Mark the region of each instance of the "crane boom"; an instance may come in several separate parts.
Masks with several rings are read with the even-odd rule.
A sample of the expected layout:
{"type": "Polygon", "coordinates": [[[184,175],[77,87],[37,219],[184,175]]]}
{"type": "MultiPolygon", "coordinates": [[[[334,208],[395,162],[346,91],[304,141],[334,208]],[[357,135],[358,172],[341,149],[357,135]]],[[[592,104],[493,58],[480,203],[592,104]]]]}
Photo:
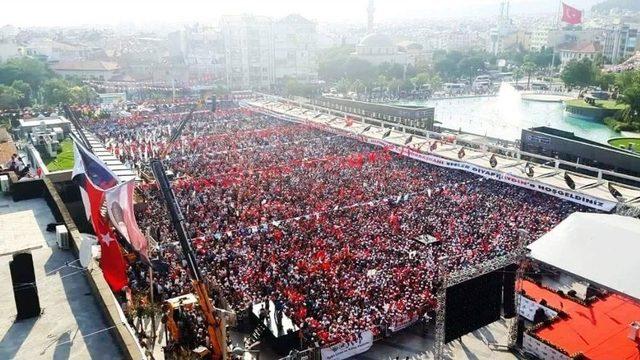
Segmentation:
{"type": "MultiPolygon", "coordinates": [[[[223,323],[215,314],[209,295],[207,287],[203,281],[201,273],[198,267],[196,258],[190,244],[186,229],[185,219],[176,200],[164,167],[160,159],[153,159],[150,164],[153,173],[166,204],[170,219],[176,232],[184,257],[186,260],[191,279],[200,307],[205,319],[212,349],[212,359],[217,360],[224,360],[227,358],[226,349],[222,327],[223,323]]],[[[178,138],[187,121],[191,119],[193,112],[193,108],[188,116],[183,121],[171,139],[174,140],[178,138]]]]}

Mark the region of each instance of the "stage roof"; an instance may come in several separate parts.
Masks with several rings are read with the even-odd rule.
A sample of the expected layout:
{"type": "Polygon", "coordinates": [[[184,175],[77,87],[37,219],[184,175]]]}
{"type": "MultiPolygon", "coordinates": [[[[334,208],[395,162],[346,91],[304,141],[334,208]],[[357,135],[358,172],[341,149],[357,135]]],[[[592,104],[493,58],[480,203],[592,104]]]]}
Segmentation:
{"type": "Polygon", "coordinates": [[[640,355],[640,351],[636,342],[628,338],[631,323],[640,319],[640,304],[628,298],[615,294],[610,294],[606,298],[597,300],[588,306],[583,305],[562,297],[555,293],[528,281],[523,281],[523,288],[527,294],[539,302],[542,298],[547,301],[547,304],[563,311],[568,314],[568,318],[558,320],[551,325],[543,327],[535,331],[536,335],[567,351],[571,354],[582,352],[587,359],[601,360],[616,359],[637,359],[640,355]]]}
{"type": "Polygon", "coordinates": [[[530,256],[537,260],[602,286],[640,300],[640,282],[637,277],[640,272],[640,261],[636,258],[640,250],[640,219],[617,215],[586,213],[574,213],[549,232],[528,246],[531,251],[530,256]]]}

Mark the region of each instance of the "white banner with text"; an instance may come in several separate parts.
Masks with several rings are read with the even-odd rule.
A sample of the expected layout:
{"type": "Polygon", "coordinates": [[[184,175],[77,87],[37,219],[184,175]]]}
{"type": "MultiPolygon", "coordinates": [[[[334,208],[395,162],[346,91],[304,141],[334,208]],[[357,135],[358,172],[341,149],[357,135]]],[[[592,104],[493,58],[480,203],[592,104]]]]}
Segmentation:
{"type": "Polygon", "coordinates": [[[339,360],[346,359],[369,350],[373,344],[373,335],[371,331],[363,331],[355,342],[341,343],[325,348],[321,349],[322,360],[339,360]]]}
{"type": "Polygon", "coordinates": [[[305,124],[322,130],[370,144],[388,148],[389,150],[416,160],[438,166],[461,170],[473,173],[486,178],[499,181],[520,187],[547,194],[558,198],[603,211],[610,211],[615,208],[617,203],[578,192],[560,188],[553,186],[531,179],[516,176],[493,169],[489,167],[484,167],[461,161],[451,160],[435,155],[421,152],[405,146],[399,146],[383,140],[370,138],[366,136],[356,134],[312,121],[307,119],[302,119],[261,108],[252,107],[253,109],[265,114],[280,118],[286,120],[305,124]]]}

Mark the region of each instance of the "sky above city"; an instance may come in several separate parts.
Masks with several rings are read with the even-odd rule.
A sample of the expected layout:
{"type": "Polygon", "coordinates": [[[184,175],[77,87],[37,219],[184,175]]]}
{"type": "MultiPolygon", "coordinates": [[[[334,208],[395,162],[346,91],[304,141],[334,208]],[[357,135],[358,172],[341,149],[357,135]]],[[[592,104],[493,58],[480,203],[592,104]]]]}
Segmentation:
{"type": "MultiPolygon", "coordinates": [[[[236,0],[229,1],[207,0],[3,0],[0,6],[0,26],[8,24],[20,26],[71,26],[91,24],[157,23],[164,22],[171,23],[217,21],[220,15],[250,13],[275,17],[296,13],[317,21],[329,22],[333,21],[359,23],[365,23],[368,0],[236,0]]],[[[485,16],[498,13],[500,0],[376,0],[375,4],[376,10],[376,20],[381,22],[394,20],[439,17],[485,16]]],[[[513,14],[522,14],[527,12],[550,13],[557,11],[559,0],[511,0],[511,9],[513,14]]],[[[582,9],[587,9],[600,0],[566,0],[566,2],[582,9]]]]}

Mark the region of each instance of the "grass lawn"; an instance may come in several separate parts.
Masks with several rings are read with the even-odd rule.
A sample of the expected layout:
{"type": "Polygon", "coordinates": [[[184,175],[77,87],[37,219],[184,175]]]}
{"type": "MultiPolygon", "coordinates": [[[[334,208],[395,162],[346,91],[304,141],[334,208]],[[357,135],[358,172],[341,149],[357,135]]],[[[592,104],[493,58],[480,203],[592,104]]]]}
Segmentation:
{"type": "Polygon", "coordinates": [[[639,152],[640,152],[640,138],[614,138],[616,139],[611,139],[607,142],[612,146],[618,148],[622,146],[626,149],[627,149],[628,145],[631,144],[634,151],[639,152]]]}
{"type": "Polygon", "coordinates": [[[72,169],[74,165],[73,142],[72,140],[67,138],[60,143],[62,151],[58,153],[58,154],[55,158],[43,159],[47,168],[50,172],[63,170],[67,170],[72,169]]]}
{"type": "Polygon", "coordinates": [[[616,100],[596,100],[596,106],[589,105],[582,99],[575,99],[571,100],[564,101],[566,105],[585,108],[590,109],[597,109],[599,108],[604,109],[617,110],[621,110],[625,109],[627,105],[617,103],[616,100]]]}

